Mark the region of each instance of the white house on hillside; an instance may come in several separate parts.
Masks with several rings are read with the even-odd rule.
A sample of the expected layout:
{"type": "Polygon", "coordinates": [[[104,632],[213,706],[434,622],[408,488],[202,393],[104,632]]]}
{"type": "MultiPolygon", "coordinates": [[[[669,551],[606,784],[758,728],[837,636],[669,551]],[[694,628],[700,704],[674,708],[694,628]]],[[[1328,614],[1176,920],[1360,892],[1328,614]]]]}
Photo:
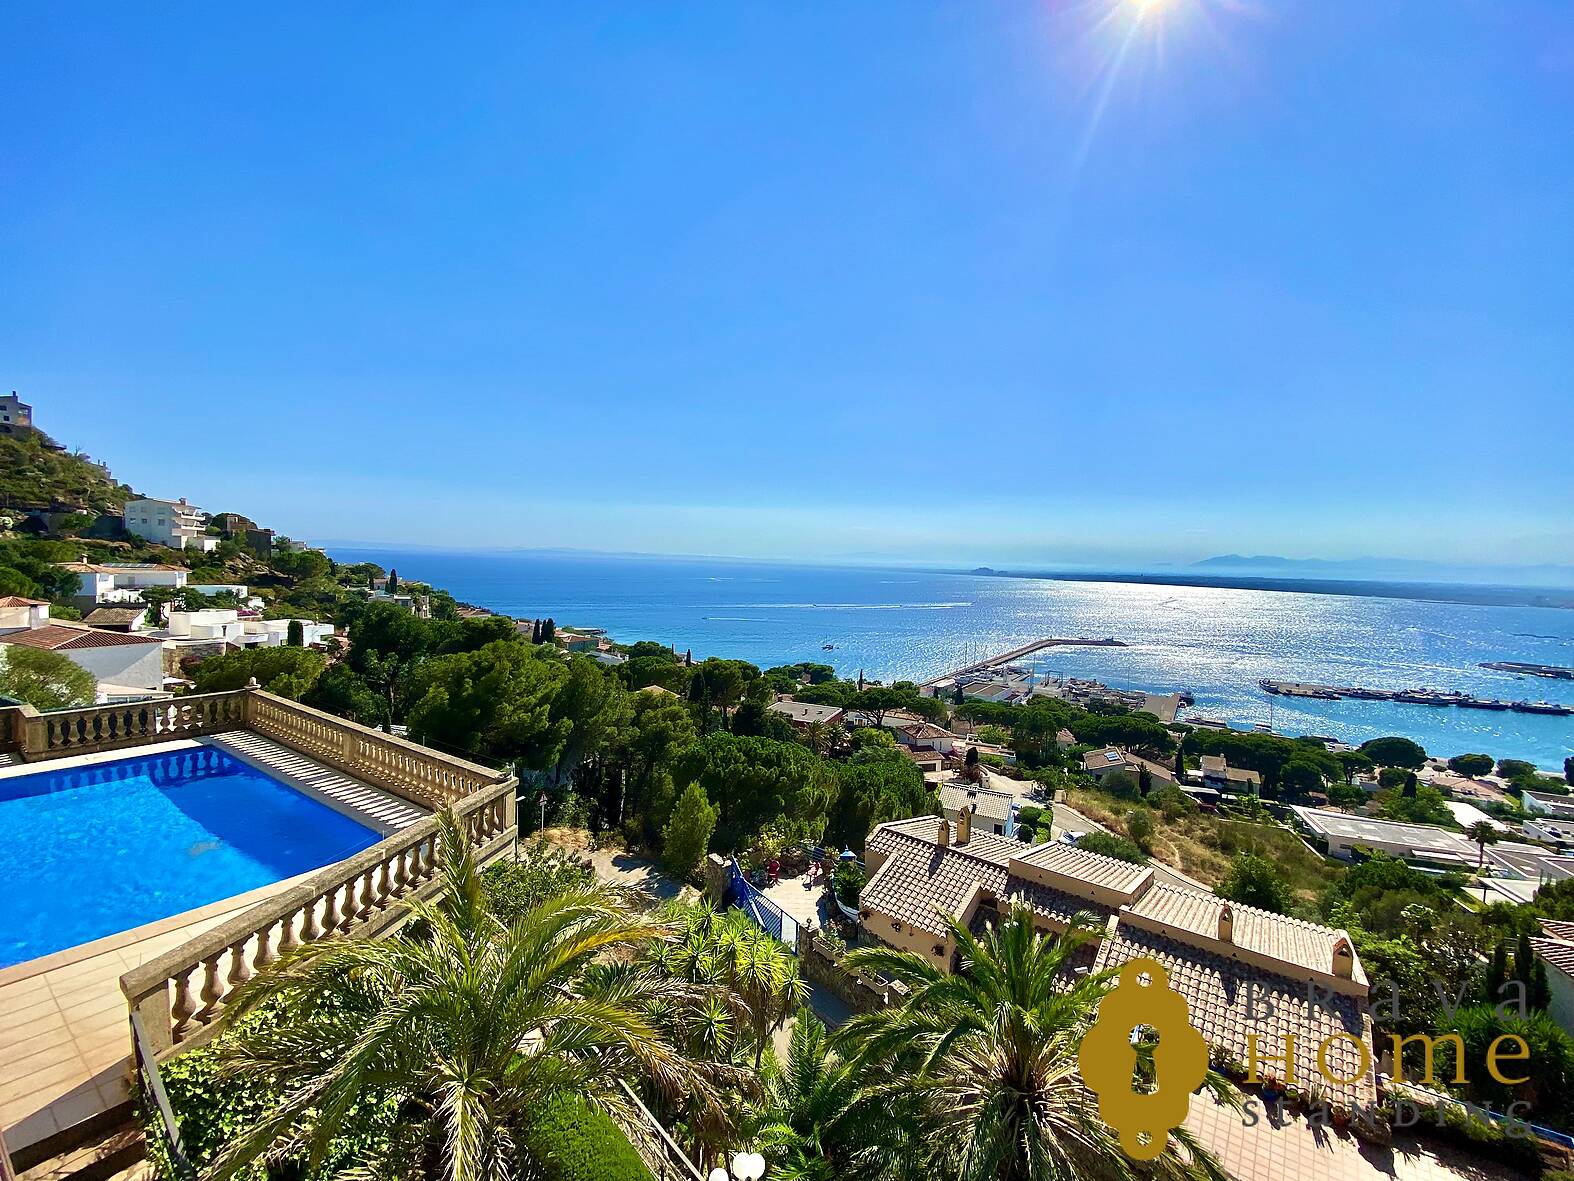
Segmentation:
{"type": "Polygon", "coordinates": [[[17,631],[41,627],[49,623],[50,607],[48,602],[17,596],[0,596],[0,632],[17,631]]]}
{"type": "Polygon", "coordinates": [[[216,548],[217,539],[207,536],[204,512],[184,500],[172,501],[145,498],[126,501],[123,512],[123,524],[128,532],[151,541],[174,548],[197,548],[206,551],[216,548]]]}
{"type": "Polygon", "coordinates": [[[77,575],[79,584],[75,600],[77,605],[87,609],[101,603],[136,603],[141,601],[139,592],[148,587],[185,588],[189,572],[180,567],[149,563],[131,564],[105,564],[89,562],[85,556],[81,561],[64,564],[63,568],[77,575]]]}
{"type": "Polygon", "coordinates": [[[42,627],[0,634],[0,646],[34,648],[58,652],[91,673],[98,683],[98,701],[102,703],[150,696],[163,691],[163,643],[159,638],[98,630],[77,624],[51,623],[42,627]]]}

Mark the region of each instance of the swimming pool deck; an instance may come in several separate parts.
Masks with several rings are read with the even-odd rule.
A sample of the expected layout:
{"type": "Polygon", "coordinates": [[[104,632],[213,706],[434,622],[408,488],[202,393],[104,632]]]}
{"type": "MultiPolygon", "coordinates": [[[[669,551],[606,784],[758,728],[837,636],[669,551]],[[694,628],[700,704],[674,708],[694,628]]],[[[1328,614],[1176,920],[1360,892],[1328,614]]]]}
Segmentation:
{"type": "MultiPolygon", "coordinates": [[[[8,1148],[14,1153],[96,1114],[112,1109],[130,1098],[128,1006],[118,983],[122,974],[211,929],[309,875],[304,874],[158,922],[0,970],[0,1125],[8,1148]]],[[[183,740],[94,755],[0,768],[0,779],[210,744],[247,761],[385,836],[422,820],[425,811],[397,797],[342,774],[254,732],[231,732],[196,740],[183,740]]]]}

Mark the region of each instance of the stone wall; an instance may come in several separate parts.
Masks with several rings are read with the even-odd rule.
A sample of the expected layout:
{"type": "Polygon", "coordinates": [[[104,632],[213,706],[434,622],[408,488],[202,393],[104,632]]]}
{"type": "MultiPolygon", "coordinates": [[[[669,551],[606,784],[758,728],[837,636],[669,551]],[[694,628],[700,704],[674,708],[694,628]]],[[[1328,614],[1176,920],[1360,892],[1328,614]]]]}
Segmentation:
{"type": "Polygon", "coordinates": [[[806,928],[800,932],[799,947],[800,973],[809,983],[826,989],[857,1012],[865,1012],[900,1002],[908,991],[900,984],[885,984],[871,977],[847,970],[841,963],[842,953],[825,940],[818,931],[806,928]]]}
{"type": "Polygon", "coordinates": [[[705,892],[705,898],[713,908],[720,909],[726,897],[729,885],[729,875],[728,862],[718,854],[711,853],[707,855],[703,868],[705,892]]]}

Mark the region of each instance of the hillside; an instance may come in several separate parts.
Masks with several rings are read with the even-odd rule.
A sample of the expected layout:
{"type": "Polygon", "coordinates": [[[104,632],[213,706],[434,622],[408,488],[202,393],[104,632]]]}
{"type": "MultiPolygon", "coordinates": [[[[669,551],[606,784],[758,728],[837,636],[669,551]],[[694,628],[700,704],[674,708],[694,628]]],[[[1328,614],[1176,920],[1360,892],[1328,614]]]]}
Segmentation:
{"type": "Polygon", "coordinates": [[[83,506],[92,513],[118,513],[126,497],[132,494],[128,487],[115,482],[108,470],[79,453],[56,451],[46,445],[46,436],[34,433],[26,435],[0,435],[0,509],[44,507],[54,503],[83,506]]]}

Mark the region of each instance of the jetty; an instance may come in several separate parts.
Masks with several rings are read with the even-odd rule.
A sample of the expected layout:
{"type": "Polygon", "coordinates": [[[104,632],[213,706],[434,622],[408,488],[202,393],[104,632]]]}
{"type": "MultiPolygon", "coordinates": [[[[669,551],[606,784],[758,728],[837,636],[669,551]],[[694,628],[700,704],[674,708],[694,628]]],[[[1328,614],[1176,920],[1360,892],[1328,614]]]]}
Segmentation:
{"type": "Polygon", "coordinates": [[[1003,653],[968,664],[924,682],[922,687],[931,687],[945,681],[953,681],[968,674],[987,671],[1013,662],[1046,649],[1056,647],[1128,647],[1125,642],[1113,638],[1097,639],[1052,637],[1033,641],[1003,653]]]}
{"type": "Polygon", "coordinates": [[[1544,701],[1508,701],[1476,697],[1456,690],[1415,689],[1403,690],[1374,689],[1361,686],[1335,686],[1322,684],[1262,679],[1258,685],[1263,691],[1273,695],[1307,699],[1330,700],[1350,699],[1387,701],[1434,707],[1453,707],[1561,716],[1574,715],[1574,706],[1544,701]]]}

